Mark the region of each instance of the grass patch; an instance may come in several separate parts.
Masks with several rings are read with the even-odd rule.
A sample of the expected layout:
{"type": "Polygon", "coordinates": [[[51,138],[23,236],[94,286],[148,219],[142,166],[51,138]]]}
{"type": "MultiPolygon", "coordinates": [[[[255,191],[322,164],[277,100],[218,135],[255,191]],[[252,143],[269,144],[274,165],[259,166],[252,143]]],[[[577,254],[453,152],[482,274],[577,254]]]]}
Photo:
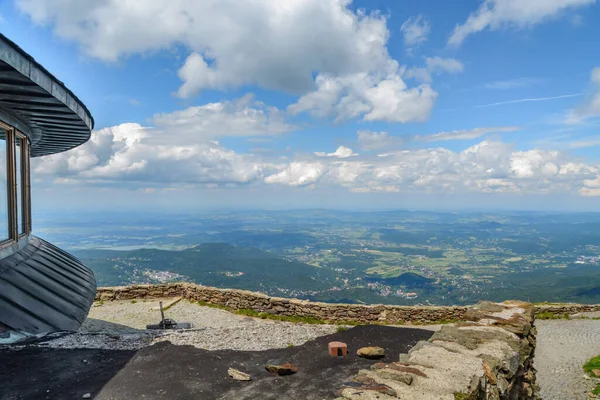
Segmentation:
{"type": "Polygon", "coordinates": [[[600,370],[600,355],[595,357],[594,357],[589,360],[584,364],[583,368],[586,373],[590,376],[592,377],[596,377],[597,376],[593,373],[593,369],[600,370]]]}
{"type": "MultiPolygon", "coordinates": [[[[600,355],[592,358],[585,363],[583,367],[584,370],[587,375],[593,378],[597,378],[597,377],[593,372],[593,370],[600,370],[600,355]]],[[[596,395],[600,395],[600,383],[598,383],[594,389],[593,388],[592,394],[596,395]]]]}
{"type": "Polygon", "coordinates": [[[196,302],[198,305],[208,307],[215,308],[228,311],[233,311],[228,307],[217,304],[210,303],[200,300],[196,302]]]}
{"type": "Polygon", "coordinates": [[[339,326],[336,328],[336,332],[340,333],[343,332],[347,331],[349,329],[345,326],[339,326]]]}
{"type": "Polygon", "coordinates": [[[475,400],[475,398],[472,394],[468,394],[460,392],[454,392],[453,394],[455,400],[475,400]]]}
{"type": "Polygon", "coordinates": [[[294,346],[294,344],[290,343],[287,345],[287,348],[293,348],[294,346]]]}
{"type": "Polygon", "coordinates": [[[131,304],[133,304],[137,303],[137,300],[131,300],[131,304]]]}
{"type": "Polygon", "coordinates": [[[563,319],[570,319],[570,315],[568,314],[559,314],[548,311],[543,311],[541,312],[540,312],[535,315],[536,319],[546,320],[563,319]]]}
{"type": "Polygon", "coordinates": [[[238,310],[233,310],[232,313],[239,315],[243,315],[256,318],[267,319],[289,322],[297,323],[312,324],[325,324],[326,321],[313,317],[307,316],[287,316],[261,312],[251,309],[240,309],[238,310]]]}
{"type": "Polygon", "coordinates": [[[314,317],[306,316],[288,316],[272,314],[258,311],[251,309],[241,309],[235,310],[229,307],[221,305],[209,303],[204,301],[198,301],[197,305],[220,309],[231,312],[235,314],[250,317],[264,319],[268,319],[288,322],[310,324],[324,324],[328,322],[314,317]]]}

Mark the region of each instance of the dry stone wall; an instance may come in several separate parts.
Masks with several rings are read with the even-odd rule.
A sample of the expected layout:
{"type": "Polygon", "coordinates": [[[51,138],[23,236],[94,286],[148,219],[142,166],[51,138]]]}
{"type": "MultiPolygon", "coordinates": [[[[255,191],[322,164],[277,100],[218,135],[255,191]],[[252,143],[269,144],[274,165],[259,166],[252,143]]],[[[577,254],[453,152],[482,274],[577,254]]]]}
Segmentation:
{"type": "Polygon", "coordinates": [[[331,322],[340,323],[346,322],[400,324],[441,322],[450,322],[462,320],[472,320],[472,307],[461,306],[441,307],[344,304],[336,304],[313,302],[303,300],[273,297],[261,293],[232,289],[221,289],[184,283],[145,285],[135,285],[123,287],[110,287],[98,288],[96,300],[127,300],[143,298],[162,298],[179,296],[194,301],[200,301],[229,308],[233,310],[250,309],[258,312],[274,314],[285,316],[308,317],[331,322]]]}
{"type": "MultiPolygon", "coordinates": [[[[399,361],[386,364],[376,363],[368,370],[362,370],[339,391],[340,399],[398,399],[428,400],[432,399],[467,400],[491,399],[495,400],[538,399],[533,361],[536,343],[535,314],[538,310],[529,303],[510,301],[501,303],[481,302],[474,306],[452,307],[420,307],[373,305],[329,304],[268,296],[264,294],[234,289],[221,289],[184,283],[99,288],[95,300],[100,301],[179,297],[227,307],[234,310],[245,309],[280,315],[311,317],[335,323],[353,322],[364,323],[414,324],[441,321],[461,321],[444,326],[427,341],[420,342],[406,354],[401,354],[399,361]]],[[[569,309],[552,305],[552,312],[577,312],[593,310],[592,306],[569,305],[569,309]]]]}
{"type": "Polygon", "coordinates": [[[600,311],[600,305],[596,304],[582,304],[566,303],[564,304],[543,304],[535,306],[535,310],[536,314],[543,312],[549,312],[555,314],[566,314],[571,315],[580,313],[585,312],[595,312],[600,311]]]}
{"type": "Polygon", "coordinates": [[[483,302],[473,307],[473,312],[480,322],[461,323],[446,325],[427,341],[420,342],[406,354],[401,354],[398,362],[373,364],[370,370],[361,370],[352,380],[353,384],[346,385],[340,390],[341,399],[355,400],[364,399],[397,399],[426,400],[439,399],[456,400],[538,400],[538,388],[535,382],[535,371],[533,361],[536,342],[534,325],[534,310],[531,304],[511,301],[502,303],[483,302]]]}

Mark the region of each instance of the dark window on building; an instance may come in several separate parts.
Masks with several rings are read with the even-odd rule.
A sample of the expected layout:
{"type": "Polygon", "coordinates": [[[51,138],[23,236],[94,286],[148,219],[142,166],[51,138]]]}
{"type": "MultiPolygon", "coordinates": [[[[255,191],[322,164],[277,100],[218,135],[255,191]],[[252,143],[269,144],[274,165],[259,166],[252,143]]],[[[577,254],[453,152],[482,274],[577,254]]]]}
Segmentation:
{"type": "Polygon", "coordinates": [[[0,127],[0,242],[10,238],[9,223],[9,208],[8,204],[9,194],[9,186],[7,169],[8,161],[7,163],[8,156],[7,152],[8,146],[7,147],[8,131],[0,127]]]}

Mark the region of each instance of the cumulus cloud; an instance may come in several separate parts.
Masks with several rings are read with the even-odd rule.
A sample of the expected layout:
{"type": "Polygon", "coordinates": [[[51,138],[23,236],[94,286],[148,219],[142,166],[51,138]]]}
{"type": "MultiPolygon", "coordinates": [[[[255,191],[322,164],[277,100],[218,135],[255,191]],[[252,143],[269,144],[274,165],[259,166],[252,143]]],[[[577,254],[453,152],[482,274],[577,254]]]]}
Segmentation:
{"type": "MultiPolygon", "coordinates": [[[[352,192],[430,192],[443,193],[462,192],[577,193],[584,196],[599,195],[600,169],[598,165],[583,162],[562,151],[537,149],[517,151],[512,144],[487,139],[459,152],[440,147],[393,150],[379,156],[355,154],[351,149],[341,146],[335,151],[317,159],[313,155],[299,154],[276,158],[267,154],[241,154],[223,146],[214,140],[191,142],[179,139],[189,134],[172,127],[145,127],[138,124],[124,124],[94,132],[90,141],[75,150],[32,160],[33,179],[44,182],[54,179],[54,183],[136,188],[145,190],[197,186],[222,187],[245,185],[277,185],[297,187],[342,187],[352,192]]],[[[391,139],[385,132],[361,134],[373,142],[385,142],[391,139]]],[[[465,133],[446,135],[464,137],[465,133]]],[[[467,135],[474,138],[481,131],[467,135]]]]}
{"type": "Polygon", "coordinates": [[[354,153],[350,148],[343,146],[339,146],[336,150],[335,152],[331,153],[319,152],[315,152],[315,156],[316,155],[320,157],[330,157],[345,158],[354,156],[358,156],[358,154],[354,153]]]}
{"type": "Polygon", "coordinates": [[[391,63],[389,74],[384,78],[368,74],[361,74],[339,77],[318,75],[316,79],[316,89],[300,98],[297,102],[288,107],[288,111],[293,114],[308,112],[312,115],[319,117],[334,116],[337,122],[361,116],[365,121],[410,122],[427,121],[438,94],[428,85],[421,85],[410,89],[400,76],[400,72],[396,63],[391,63]]]}
{"type": "MultiPolygon", "coordinates": [[[[394,149],[399,147],[403,144],[413,142],[429,142],[459,140],[470,140],[478,138],[489,133],[500,132],[510,132],[522,129],[520,127],[506,126],[504,127],[482,127],[470,129],[457,130],[426,135],[414,135],[392,136],[384,131],[380,132],[376,132],[365,130],[358,130],[357,135],[358,143],[361,148],[365,150],[394,149]]],[[[380,154],[380,156],[388,156],[393,153],[380,154]]]]}
{"type": "MultiPolygon", "coordinates": [[[[180,138],[190,141],[212,137],[233,136],[257,136],[274,135],[294,130],[296,127],[286,122],[281,111],[274,107],[266,106],[262,102],[254,101],[253,95],[246,95],[236,100],[211,103],[200,106],[189,107],[183,110],[167,113],[156,114],[152,119],[153,125],[159,128],[177,129],[179,135],[186,136],[180,138]]],[[[166,136],[164,140],[172,140],[166,136]]]]}
{"type": "Polygon", "coordinates": [[[280,167],[280,171],[274,174],[265,177],[264,180],[266,184],[279,184],[293,186],[306,186],[318,182],[327,170],[326,166],[320,163],[300,162],[293,162],[280,167]]]}
{"type": "Polygon", "coordinates": [[[592,88],[592,93],[584,103],[573,109],[568,113],[566,123],[579,123],[586,119],[594,117],[600,116],[600,67],[597,67],[592,70],[590,77],[592,88]]]}
{"type": "Polygon", "coordinates": [[[421,15],[413,16],[409,18],[402,24],[401,29],[403,36],[404,42],[409,51],[418,46],[427,40],[431,29],[429,21],[421,15]]]}
{"type": "Polygon", "coordinates": [[[485,0],[475,12],[471,13],[465,23],[457,25],[449,39],[448,44],[458,46],[470,35],[487,29],[494,30],[507,27],[525,28],[530,27],[543,22],[551,18],[555,18],[559,16],[568,9],[574,9],[594,3],[596,0],[529,0],[525,1],[519,0],[485,0]]]}
{"type": "MultiPolygon", "coordinates": [[[[386,49],[389,36],[386,17],[378,12],[368,13],[351,9],[351,0],[259,0],[248,2],[229,0],[186,1],[182,0],[150,0],[142,2],[122,2],[110,0],[100,0],[90,3],[77,0],[17,0],[17,6],[39,24],[51,25],[58,36],[77,42],[87,55],[111,62],[128,55],[160,51],[180,45],[189,52],[177,74],[183,82],[176,94],[186,99],[205,89],[225,90],[248,85],[295,94],[302,96],[297,103],[290,106],[289,111],[295,114],[306,111],[324,117],[333,116],[337,121],[358,117],[370,121],[408,122],[426,120],[438,94],[428,85],[409,88],[401,78],[402,70],[386,49]]],[[[422,40],[409,33],[410,41],[422,40]]],[[[418,26],[424,26],[421,18],[418,26]]]]}
{"type": "Polygon", "coordinates": [[[462,72],[464,69],[464,65],[459,61],[453,58],[443,58],[435,56],[437,57],[425,57],[425,67],[412,67],[406,70],[404,76],[407,78],[412,78],[418,81],[428,83],[432,82],[432,75],[446,73],[454,74],[462,72]]]}
{"type": "Polygon", "coordinates": [[[240,99],[207,104],[169,113],[157,114],[152,118],[153,126],[142,126],[133,122],[94,131],[89,142],[71,151],[34,160],[34,173],[41,175],[51,175],[60,179],[78,179],[82,181],[132,181],[162,183],[246,183],[262,178],[265,171],[270,171],[270,166],[247,155],[241,155],[219,145],[216,139],[226,136],[264,136],[286,132],[294,128],[285,122],[276,108],[268,107],[249,96],[245,96],[240,99]]]}
{"type": "Polygon", "coordinates": [[[87,55],[112,62],[126,55],[154,52],[182,45],[190,51],[178,74],[184,82],[178,92],[181,97],[189,97],[203,89],[224,89],[252,84],[266,88],[294,93],[303,93],[313,88],[313,72],[337,76],[385,69],[389,59],[386,44],[389,36],[386,17],[379,13],[367,13],[350,9],[350,0],[258,0],[250,2],[231,0],[151,0],[140,2],[128,2],[108,0],[85,2],[78,0],[16,0],[17,8],[30,15],[34,23],[51,25],[58,36],[78,43],[87,55]]]}
{"type": "Polygon", "coordinates": [[[266,165],[254,161],[252,157],[238,154],[211,141],[194,143],[175,140],[176,133],[164,131],[129,123],[99,130],[94,132],[90,141],[75,150],[32,160],[32,164],[34,176],[52,176],[59,179],[77,180],[81,183],[106,182],[137,182],[144,184],[168,185],[173,184],[248,183],[261,178],[266,165]],[[172,142],[162,141],[165,135],[171,138],[172,142]]]}

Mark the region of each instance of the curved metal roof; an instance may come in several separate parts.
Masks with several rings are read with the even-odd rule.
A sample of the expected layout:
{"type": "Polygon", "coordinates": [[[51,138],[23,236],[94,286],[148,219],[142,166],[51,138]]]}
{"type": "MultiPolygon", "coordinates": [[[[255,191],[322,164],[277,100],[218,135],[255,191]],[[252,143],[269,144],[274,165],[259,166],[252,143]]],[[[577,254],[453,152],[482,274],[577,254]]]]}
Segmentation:
{"type": "Polygon", "coordinates": [[[93,272],[72,255],[35,236],[30,236],[28,244],[20,251],[0,260],[0,324],[13,330],[32,334],[65,330],[77,330],[86,317],[96,294],[96,284],[93,272]]]}
{"type": "Polygon", "coordinates": [[[14,126],[28,136],[31,142],[31,157],[37,157],[62,152],[78,146],[86,142],[89,138],[94,125],[94,121],[88,109],[65,85],[51,74],[22,49],[0,33],[0,119],[14,126]]]}

